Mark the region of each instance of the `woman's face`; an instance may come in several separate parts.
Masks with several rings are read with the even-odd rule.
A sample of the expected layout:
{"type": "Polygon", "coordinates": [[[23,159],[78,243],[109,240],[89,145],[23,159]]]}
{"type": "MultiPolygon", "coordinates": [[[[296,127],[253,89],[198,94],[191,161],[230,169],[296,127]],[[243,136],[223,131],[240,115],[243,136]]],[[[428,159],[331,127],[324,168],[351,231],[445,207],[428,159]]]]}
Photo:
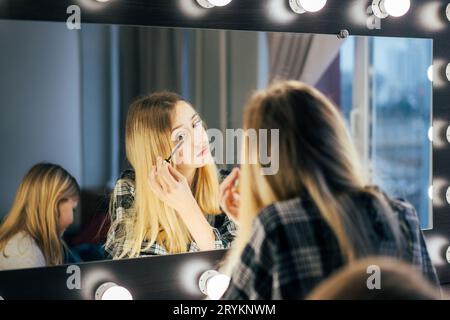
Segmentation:
{"type": "Polygon", "coordinates": [[[67,228],[73,223],[74,217],[74,211],[78,204],[78,199],[69,199],[61,202],[58,207],[59,211],[59,231],[61,236],[62,236],[67,228]]]}
{"type": "Polygon", "coordinates": [[[176,104],[174,113],[172,119],[172,124],[171,139],[175,147],[182,136],[184,142],[173,157],[173,161],[180,169],[184,168],[199,168],[214,162],[209,147],[209,140],[201,119],[195,110],[187,103],[183,101],[181,101],[176,104]]]}

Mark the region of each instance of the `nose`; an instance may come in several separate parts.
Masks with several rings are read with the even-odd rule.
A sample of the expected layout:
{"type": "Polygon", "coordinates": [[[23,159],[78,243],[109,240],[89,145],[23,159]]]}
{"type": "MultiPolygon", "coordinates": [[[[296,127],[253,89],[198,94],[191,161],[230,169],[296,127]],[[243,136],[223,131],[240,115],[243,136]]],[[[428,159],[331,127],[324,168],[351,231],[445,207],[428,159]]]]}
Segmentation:
{"type": "Polygon", "coordinates": [[[194,136],[193,134],[194,140],[194,146],[198,147],[202,147],[207,144],[208,144],[208,137],[206,132],[204,128],[200,128],[196,130],[194,130],[194,136]]]}

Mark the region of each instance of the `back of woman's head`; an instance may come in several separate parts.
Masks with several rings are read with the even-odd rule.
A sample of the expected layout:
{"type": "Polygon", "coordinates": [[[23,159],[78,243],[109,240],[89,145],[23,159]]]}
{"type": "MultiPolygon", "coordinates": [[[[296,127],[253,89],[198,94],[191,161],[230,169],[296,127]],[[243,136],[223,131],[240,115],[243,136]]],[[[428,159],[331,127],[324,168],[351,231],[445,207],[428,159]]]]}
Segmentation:
{"type": "Polygon", "coordinates": [[[331,276],[316,287],[307,297],[308,300],[430,300],[441,299],[440,291],[425,279],[422,274],[407,263],[387,257],[370,257],[364,259],[358,260],[353,263],[348,265],[331,276]]]}
{"type": "Polygon", "coordinates": [[[62,246],[59,222],[59,204],[70,199],[78,199],[80,194],[80,188],[75,178],[71,175],[61,166],[49,163],[41,163],[33,166],[27,173],[21,182],[17,191],[15,199],[9,212],[0,227],[0,253],[4,253],[5,246],[10,239],[19,232],[25,232],[34,239],[42,251],[48,265],[56,265],[62,263],[63,257],[63,250],[62,246]]]}
{"type": "MultiPolygon", "coordinates": [[[[260,175],[261,163],[251,164],[246,160],[242,166],[241,185],[242,198],[240,212],[242,236],[238,240],[237,251],[242,250],[246,238],[248,239],[251,222],[262,208],[274,202],[300,197],[311,199],[320,214],[330,227],[337,239],[344,259],[351,260],[360,255],[366,255],[372,252],[377,244],[372,241],[369,221],[361,213],[361,197],[367,196],[385,215],[389,222],[390,209],[383,197],[377,190],[365,187],[365,181],[358,157],[343,119],[338,110],[322,93],[308,85],[295,81],[277,82],[265,90],[253,94],[247,104],[244,116],[244,129],[261,130],[259,129],[279,130],[278,141],[269,141],[266,150],[272,150],[272,143],[278,143],[278,154],[270,157],[279,156],[279,170],[275,175],[260,175]]],[[[255,145],[247,140],[243,154],[250,158],[252,154],[260,154],[261,140],[255,145]]],[[[397,230],[393,223],[392,228],[392,237],[397,238],[397,230]]]]}

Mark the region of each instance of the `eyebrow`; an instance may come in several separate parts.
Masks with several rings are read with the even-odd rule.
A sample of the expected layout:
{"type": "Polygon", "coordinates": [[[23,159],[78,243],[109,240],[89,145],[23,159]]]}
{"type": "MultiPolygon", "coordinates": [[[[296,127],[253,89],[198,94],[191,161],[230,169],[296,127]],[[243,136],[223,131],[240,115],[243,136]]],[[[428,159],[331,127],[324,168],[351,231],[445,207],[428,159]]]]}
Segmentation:
{"type": "MultiPolygon", "coordinates": [[[[180,125],[176,127],[175,126],[172,130],[172,132],[181,127],[185,125],[183,124],[181,125],[180,125]]],[[[200,116],[199,115],[198,113],[194,113],[190,120],[193,120],[196,116],[200,116]]]]}

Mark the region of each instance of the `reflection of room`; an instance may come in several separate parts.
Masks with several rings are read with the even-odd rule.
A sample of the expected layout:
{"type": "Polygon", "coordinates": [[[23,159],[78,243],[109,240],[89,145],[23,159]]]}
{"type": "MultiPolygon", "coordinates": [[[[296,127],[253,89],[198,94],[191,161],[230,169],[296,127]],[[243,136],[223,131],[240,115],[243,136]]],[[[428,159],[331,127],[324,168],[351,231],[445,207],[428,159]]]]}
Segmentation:
{"type": "MultiPolygon", "coordinates": [[[[32,101],[39,101],[35,107],[43,118],[55,111],[63,112],[60,127],[50,124],[46,125],[46,131],[30,139],[37,126],[30,122],[26,127],[24,139],[19,145],[34,145],[34,149],[28,149],[26,159],[21,148],[10,154],[11,159],[20,160],[4,177],[12,184],[16,183],[29,164],[44,159],[64,163],[75,173],[83,189],[80,215],[70,234],[72,245],[80,245],[84,260],[102,258],[101,253],[86,244],[103,244],[108,222],[103,225],[108,207],[108,195],[120,172],[128,166],[123,146],[125,118],[128,104],[137,96],[164,89],[178,92],[195,106],[210,127],[220,129],[239,128],[242,121],[242,107],[250,91],[264,87],[271,81],[278,79],[296,79],[315,86],[326,94],[340,108],[348,122],[367,172],[373,180],[398,196],[408,199],[416,206],[424,229],[430,226],[431,217],[427,192],[430,182],[430,143],[425,136],[430,124],[431,101],[431,84],[425,73],[431,64],[431,41],[418,39],[395,39],[376,37],[352,37],[342,40],[326,35],[291,34],[275,33],[86,25],[78,37],[73,37],[58,24],[38,22],[4,22],[4,27],[12,30],[4,40],[12,45],[2,55],[16,57],[8,62],[7,70],[15,70],[17,81],[37,92],[39,99],[31,93],[14,100],[15,91],[5,90],[2,96],[9,104],[10,119],[19,116],[19,110],[25,110],[32,101]],[[35,79],[30,77],[26,66],[22,66],[22,60],[30,61],[38,52],[43,58],[35,79]],[[65,91],[60,91],[60,98],[52,94],[52,81],[66,81],[65,91]],[[43,42],[13,42],[15,38],[41,38],[43,42]],[[59,42],[58,61],[51,55],[59,42]],[[57,147],[57,143],[62,143],[64,136],[70,143],[57,147]],[[61,69],[60,65],[70,65],[72,70],[61,69]],[[417,48],[405,59],[403,54],[417,48]],[[47,38],[47,32],[53,32],[55,37],[47,38]],[[408,128],[409,135],[399,134],[408,128]],[[61,102],[69,97],[70,104],[61,102]],[[71,85],[75,76],[77,86],[71,85]],[[46,150],[38,145],[46,145],[46,150]],[[66,78],[67,70],[71,76],[66,78]]],[[[7,212],[7,203],[12,201],[13,190],[9,189],[2,193],[4,198],[2,212],[7,212]]],[[[11,127],[10,132],[25,129],[11,127]]]]}

